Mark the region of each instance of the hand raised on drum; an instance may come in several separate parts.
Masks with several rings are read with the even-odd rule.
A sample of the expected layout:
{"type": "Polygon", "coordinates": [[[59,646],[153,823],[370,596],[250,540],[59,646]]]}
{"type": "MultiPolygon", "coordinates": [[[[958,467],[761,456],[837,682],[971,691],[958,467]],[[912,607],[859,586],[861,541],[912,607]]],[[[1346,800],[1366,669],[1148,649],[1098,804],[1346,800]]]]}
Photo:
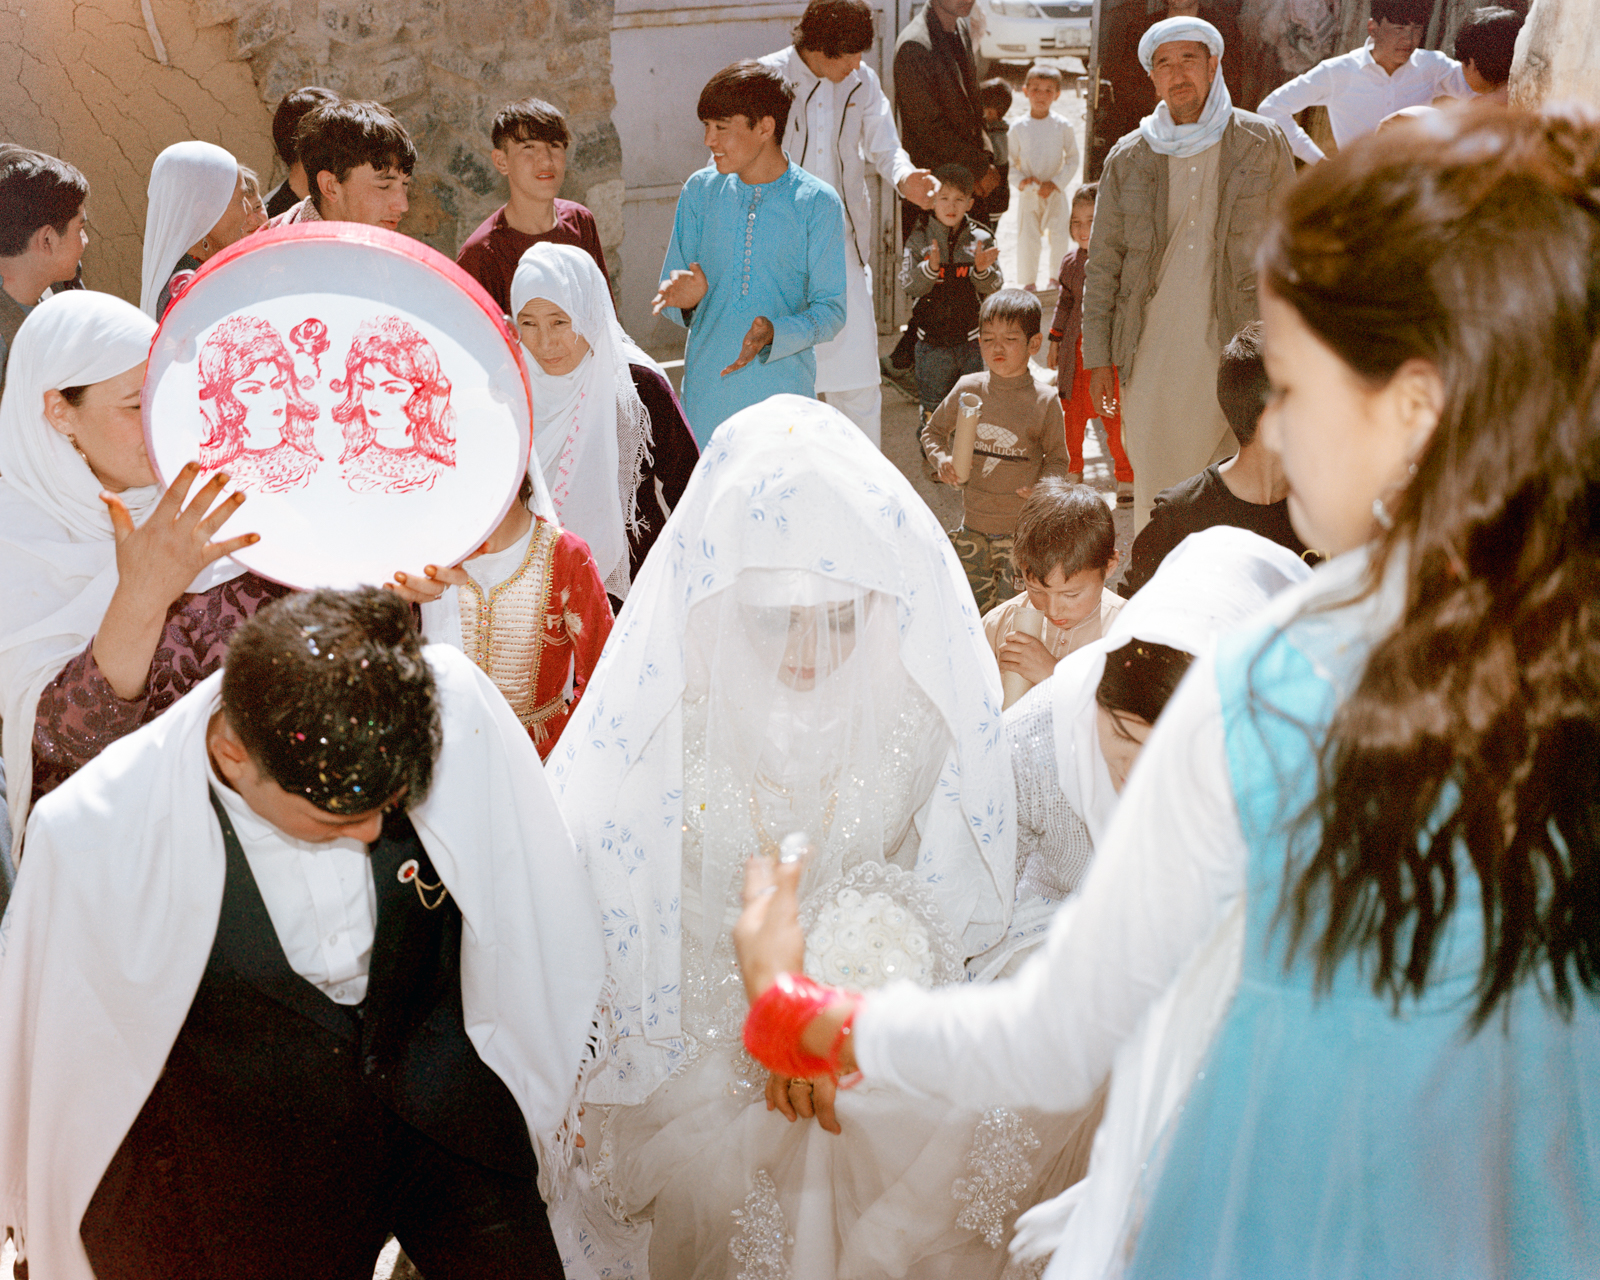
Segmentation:
{"type": "Polygon", "coordinates": [[[211,538],[245,500],[245,495],[237,492],[221,503],[216,502],[229,480],[225,474],[216,474],[188,501],[191,488],[202,468],[192,461],[179,472],[143,525],[136,528],[123,498],[108,491],[99,495],[109,511],[116,548],[118,584],[96,635],[93,651],[96,663],[118,697],[129,700],[142,695],[168,610],[206,566],[260,540],[253,532],[217,542],[211,538]]]}
{"type": "Polygon", "coordinates": [[[210,539],[245,500],[245,494],[236,492],[219,505],[216,501],[230,479],[225,473],[215,474],[185,506],[192,484],[201,471],[198,463],[190,462],[178,473],[143,526],[136,528],[131,514],[120,495],[103,491],[100,497],[109,510],[116,546],[119,586],[127,585],[139,601],[163,613],[185,590],[198,573],[212,562],[259,541],[259,535],[251,532],[217,543],[210,539]]]}
{"type": "Polygon", "coordinates": [[[464,585],[469,579],[467,572],[459,566],[439,566],[430,564],[425,566],[421,573],[398,571],[394,574],[394,581],[384,584],[385,589],[393,591],[408,603],[416,605],[430,603],[439,599],[449,587],[464,585]]]}

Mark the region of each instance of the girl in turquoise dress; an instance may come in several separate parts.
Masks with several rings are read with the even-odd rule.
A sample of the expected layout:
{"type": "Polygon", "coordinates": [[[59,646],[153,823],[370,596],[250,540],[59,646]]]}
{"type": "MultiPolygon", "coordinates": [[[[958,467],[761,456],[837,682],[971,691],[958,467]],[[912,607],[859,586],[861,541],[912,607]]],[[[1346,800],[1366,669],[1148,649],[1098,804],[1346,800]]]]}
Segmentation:
{"type": "MultiPolygon", "coordinates": [[[[1301,176],[1266,234],[1259,265],[1272,397],[1262,430],[1284,459],[1296,532],[1336,558],[1194,664],[1145,747],[1074,908],[1058,913],[1048,942],[1012,982],[949,991],[820,992],[797,1047],[846,1071],[968,1104],[1072,1109],[1115,1067],[1088,1180],[1066,1205],[1036,1212],[1056,1250],[1046,1276],[1288,1278],[1573,1277],[1600,1273],[1600,614],[1600,118],[1487,111],[1439,115],[1357,144],[1301,176]]],[[[767,1054],[795,1044],[781,1022],[797,999],[774,979],[796,969],[790,870],[754,865],[738,936],[753,1003],[746,1039],[767,1054]]]]}

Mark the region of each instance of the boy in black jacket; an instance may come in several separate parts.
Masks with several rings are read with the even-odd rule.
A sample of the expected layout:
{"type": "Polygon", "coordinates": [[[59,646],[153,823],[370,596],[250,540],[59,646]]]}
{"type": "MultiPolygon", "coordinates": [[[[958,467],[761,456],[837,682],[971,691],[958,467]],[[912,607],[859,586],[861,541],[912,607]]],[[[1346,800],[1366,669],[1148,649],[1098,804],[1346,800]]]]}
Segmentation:
{"type": "Polygon", "coordinates": [[[966,216],[973,203],[973,177],[964,166],[950,164],[933,170],[939,185],[931,210],[921,216],[905,242],[898,282],[906,294],[918,303],[914,318],[917,328],[915,363],[920,401],[924,419],[936,408],[961,376],[983,370],[977,339],[981,301],[1001,287],[1002,277],[998,264],[999,251],[990,232],[966,216]]]}

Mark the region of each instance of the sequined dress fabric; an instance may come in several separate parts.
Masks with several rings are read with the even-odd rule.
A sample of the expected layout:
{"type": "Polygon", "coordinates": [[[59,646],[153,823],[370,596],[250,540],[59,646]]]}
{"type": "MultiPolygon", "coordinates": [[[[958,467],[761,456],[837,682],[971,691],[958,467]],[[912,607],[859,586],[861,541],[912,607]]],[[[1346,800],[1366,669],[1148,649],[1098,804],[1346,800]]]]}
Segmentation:
{"type": "MultiPolygon", "coordinates": [[[[827,1135],[812,1121],[790,1125],[764,1103],[767,1072],[745,1052],[740,1034],[748,1007],[726,926],[717,930],[709,955],[701,943],[701,875],[708,830],[742,830],[752,850],[758,845],[749,795],[717,785],[704,762],[705,706],[688,702],[684,718],[683,959],[685,1060],[673,1077],[640,1106],[603,1108],[590,1170],[613,1211],[637,1221],[652,1220],[647,1264],[651,1274],[729,1280],[836,1280],[904,1276],[919,1280],[1027,1276],[1037,1271],[1012,1267],[1004,1247],[1019,1211],[1062,1188],[1087,1162],[1087,1140],[1077,1119],[949,1109],[866,1083],[837,1097],[842,1136],[827,1135]]],[[[842,800],[826,838],[815,842],[801,904],[809,973],[835,978],[842,963],[861,988],[903,975],[937,986],[962,980],[961,949],[927,893],[904,866],[917,844],[911,819],[930,784],[925,743],[942,731],[938,711],[914,692],[887,733],[869,798],[889,813],[899,839],[886,853],[861,842],[862,811],[842,800]],[[884,972],[906,962],[913,973],[884,972]]],[[[730,926],[741,898],[737,867],[712,909],[730,926]]]]}
{"type": "Polygon", "coordinates": [[[1006,719],[1017,798],[1017,867],[1018,897],[1036,896],[1059,901],[1078,887],[1094,854],[1087,825],[1068,803],[1058,782],[1053,719],[1053,703],[1047,698],[1033,698],[1018,706],[1017,712],[1006,719]]]}

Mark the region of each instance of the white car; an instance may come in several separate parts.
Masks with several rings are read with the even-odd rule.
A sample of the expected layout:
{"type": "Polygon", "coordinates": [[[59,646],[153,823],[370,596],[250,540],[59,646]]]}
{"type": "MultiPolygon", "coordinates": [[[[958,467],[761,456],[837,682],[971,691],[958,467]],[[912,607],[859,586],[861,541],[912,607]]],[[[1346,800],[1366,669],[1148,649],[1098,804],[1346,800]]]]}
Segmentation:
{"type": "Polygon", "coordinates": [[[1087,58],[1090,50],[1093,0],[977,0],[973,17],[981,14],[982,28],[975,51],[980,58],[992,61],[1025,62],[1041,57],[1069,55],[1087,58]]]}

